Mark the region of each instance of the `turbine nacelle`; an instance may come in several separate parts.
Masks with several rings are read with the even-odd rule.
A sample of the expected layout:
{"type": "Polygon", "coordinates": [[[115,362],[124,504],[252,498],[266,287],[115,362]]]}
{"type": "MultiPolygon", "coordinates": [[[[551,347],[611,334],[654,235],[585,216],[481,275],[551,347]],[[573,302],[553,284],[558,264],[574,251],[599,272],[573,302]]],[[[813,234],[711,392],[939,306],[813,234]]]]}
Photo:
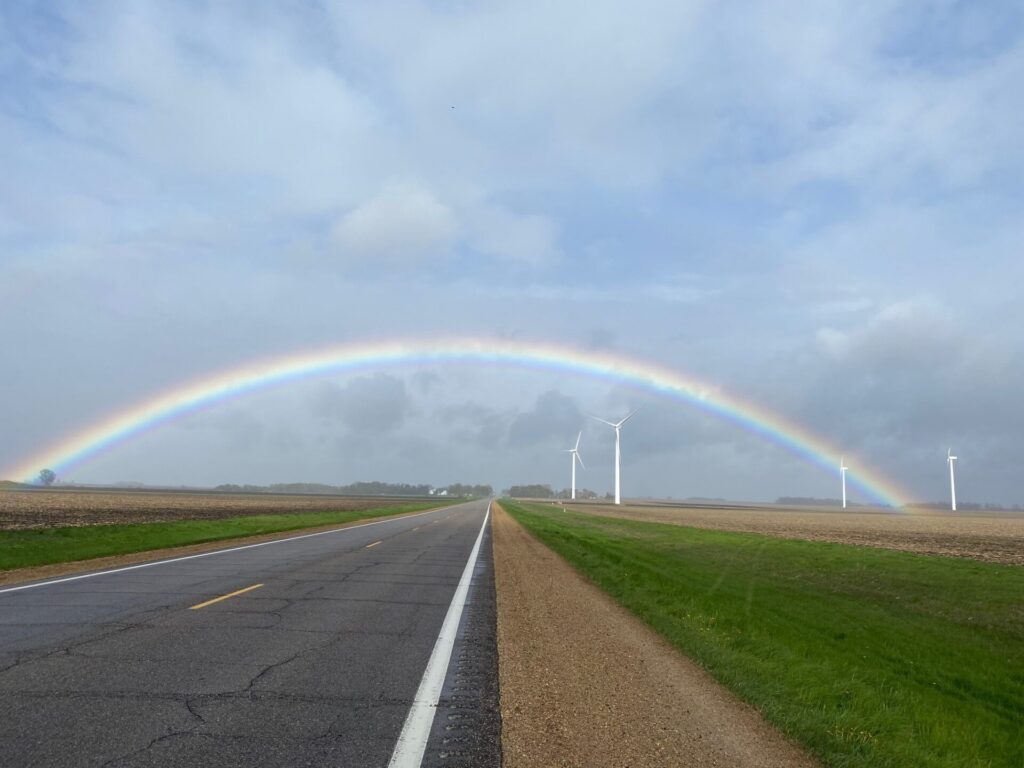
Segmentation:
{"type": "Polygon", "coordinates": [[[574,449],[562,449],[561,452],[568,453],[572,454],[575,460],[579,462],[580,466],[585,469],[584,463],[578,451],[574,449]]]}
{"type": "Polygon", "coordinates": [[[622,419],[618,422],[611,422],[596,416],[591,415],[592,418],[607,425],[612,427],[618,431],[622,426],[622,425],[636,414],[639,409],[638,407],[630,412],[622,419]]]}
{"type": "Polygon", "coordinates": [[[582,435],[582,430],[579,433],[574,447],[569,449],[562,449],[562,452],[572,453],[576,461],[578,461],[581,467],[586,468],[579,453],[579,447],[582,435]]]}

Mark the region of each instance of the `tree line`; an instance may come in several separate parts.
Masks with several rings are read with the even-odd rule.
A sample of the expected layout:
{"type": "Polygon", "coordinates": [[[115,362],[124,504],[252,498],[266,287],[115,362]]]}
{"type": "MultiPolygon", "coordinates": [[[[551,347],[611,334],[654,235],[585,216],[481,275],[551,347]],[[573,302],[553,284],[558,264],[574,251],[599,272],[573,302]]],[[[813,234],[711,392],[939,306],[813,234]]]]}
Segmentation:
{"type": "MultiPolygon", "coordinates": [[[[571,499],[571,491],[567,489],[555,490],[546,484],[527,484],[525,485],[513,485],[507,489],[503,490],[502,495],[514,498],[571,499]]],[[[591,490],[578,488],[576,492],[577,500],[598,498],[598,494],[591,490]]]]}
{"type": "Polygon", "coordinates": [[[390,483],[378,481],[361,481],[345,485],[334,485],[314,483],[277,483],[264,486],[244,484],[224,484],[214,487],[215,491],[239,493],[288,493],[361,496],[417,496],[444,495],[458,497],[485,497],[493,495],[493,486],[482,484],[467,484],[457,483],[440,488],[427,484],[390,483]]]}

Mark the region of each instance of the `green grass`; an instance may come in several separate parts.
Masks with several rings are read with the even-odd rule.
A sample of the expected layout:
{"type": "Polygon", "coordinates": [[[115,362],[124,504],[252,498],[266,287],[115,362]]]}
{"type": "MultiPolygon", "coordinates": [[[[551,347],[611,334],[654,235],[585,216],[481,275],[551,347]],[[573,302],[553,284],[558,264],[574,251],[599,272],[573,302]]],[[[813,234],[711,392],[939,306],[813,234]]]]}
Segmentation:
{"type": "Polygon", "coordinates": [[[440,507],[446,503],[429,502],[390,506],[374,509],[245,516],[213,520],[198,520],[135,524],[120,524],[9,531],[0,531],[0,570],[73,561],[279,532],[388,516],[440,507]]]}
{"type": "Polygon", "coordinates": [[[1024,766],[1024,568],[836,544],[801,541],[590,516],[505,500],[501,504],[527,529],[726,685],[829,766],[1024,766]]]}

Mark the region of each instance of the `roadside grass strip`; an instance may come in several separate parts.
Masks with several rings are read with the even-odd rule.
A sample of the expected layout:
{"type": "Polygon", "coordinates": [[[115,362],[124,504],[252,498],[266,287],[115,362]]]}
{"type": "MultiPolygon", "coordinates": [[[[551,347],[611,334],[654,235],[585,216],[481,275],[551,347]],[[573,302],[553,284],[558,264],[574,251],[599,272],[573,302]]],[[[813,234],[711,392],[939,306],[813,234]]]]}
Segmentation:
{"type": "Polygon", "coordinates": [[[0,570],[67,562],[196,544],[352,522],[432,509],[446,505],[432,502],[390,506],[374,509],[245,516],[221,519],[132,524],[101,525],[8,531],[0,531],[0,570]]]}
{"type": "Polygon", "coordinates": [[[983,766],[987,768],[1024,766],[1024,568],[869,548],[597,517],[504,500],[501,505],[533,534],[765,716],[768,721],[805,746],[828,766],[983,766]]]}

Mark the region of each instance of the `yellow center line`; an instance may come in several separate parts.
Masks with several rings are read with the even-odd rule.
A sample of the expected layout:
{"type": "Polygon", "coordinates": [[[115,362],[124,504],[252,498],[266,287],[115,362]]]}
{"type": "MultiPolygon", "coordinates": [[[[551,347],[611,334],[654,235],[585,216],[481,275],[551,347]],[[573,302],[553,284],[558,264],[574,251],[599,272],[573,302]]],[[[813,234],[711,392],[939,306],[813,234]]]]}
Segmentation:
{"type": "Polygon", "coordinates": [[[196,610],[241,594],[257,589],[264,585],[260,583],[220,596],[193,606],[191,606],[190,610],[196,610]]]}
{"type": "Polygon", "coordinates": [[[379,544],[383,542],[380,540],[378,540],[366,546],[365,548],[371,548],[378,545],[379,544]]]}

